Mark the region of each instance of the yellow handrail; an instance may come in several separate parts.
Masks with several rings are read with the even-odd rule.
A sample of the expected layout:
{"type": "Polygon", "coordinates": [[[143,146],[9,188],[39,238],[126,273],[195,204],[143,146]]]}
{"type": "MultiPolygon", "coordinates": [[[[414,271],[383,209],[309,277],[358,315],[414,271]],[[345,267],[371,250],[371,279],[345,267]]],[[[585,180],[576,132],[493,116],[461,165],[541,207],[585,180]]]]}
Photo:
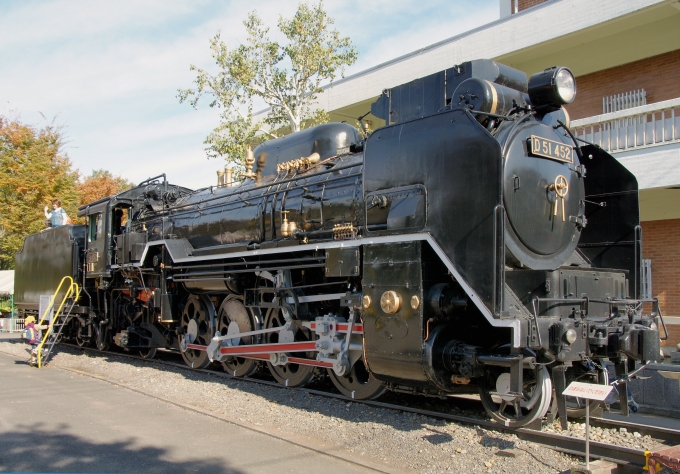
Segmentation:
{"type": "Polygon", "coordinates": [[[47,307],[38,324],[41,327],[51,307],[53,309],[55,300],[62,286],[66,280],[70,280],[70,284],[58,309],[54,314],[55,315],[51,325],[49,325],[37,349],[37,362],[39,369],[42,365],[41,351],[51,332],[56,319],[61,312],[66,302],[71,296],[75,294],[74,300],[79,299],[80,289],[78,284],[73,281],[72,277],[66,275],[60,282],[47,307]]]}

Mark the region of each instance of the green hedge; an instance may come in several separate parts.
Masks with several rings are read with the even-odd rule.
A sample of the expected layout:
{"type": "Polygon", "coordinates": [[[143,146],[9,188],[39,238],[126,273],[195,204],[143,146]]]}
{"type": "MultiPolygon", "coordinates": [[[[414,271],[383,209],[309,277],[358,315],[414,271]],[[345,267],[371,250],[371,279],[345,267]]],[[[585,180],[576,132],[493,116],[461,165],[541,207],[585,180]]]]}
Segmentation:
{"type": "Polygon", "coordinates": [[[3,317],[6,317],[10,315],[13,310],[13,297],[11,296],[0,296],[0,313],[3,313],[3,317]]]}

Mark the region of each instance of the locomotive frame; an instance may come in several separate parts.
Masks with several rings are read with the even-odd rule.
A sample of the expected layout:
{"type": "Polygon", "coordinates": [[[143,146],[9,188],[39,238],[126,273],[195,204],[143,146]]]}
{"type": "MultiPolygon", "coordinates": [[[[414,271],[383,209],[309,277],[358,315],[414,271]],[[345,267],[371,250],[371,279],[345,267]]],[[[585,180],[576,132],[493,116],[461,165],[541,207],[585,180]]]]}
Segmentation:
{"type": "Polygon", "coordinates": [[[560,418],[580,414],[580,408],[560,394],[571,379],[606,383],[604,362],[611,359],[622,382],[622,411],[627,412],[625,382],[636,361],[650,362],[659,358],[658,300],[651,314],[643,314],[639,290],[641,243],[636,178],[602,149],[575,140],[568,127],[563,86],[574,80],[566,68],[553,68],[532,76],[488,60],[475,60],[384,92],[371,110],[388,124],[364,139],[348,124],[326,124],[261,144],[248,159],[246,178],[240,184],[193,190],[170,184],[161,174],[132,189],[81,207],[77,216],[87,218],[88,226],[67,226],[30,236],[16,258],[18,309],[35,313],[39,294],[67,273],[82,282],[83,290],[67,334],[81,345],[118,346],[153,358],[158,348],[178,349],[189,366],[199,369],[217,361],[233,376],[247,376],[265,367],[284,386],[302,386],[316,377],[328,376],[340,392],[352,398],[374,398],[388,390],[439,396],[478,391],[488,415],[508,426],[526,426],[545,416],[556,394],[560,418]],[[60,244],[59,264],[47,249],[48,239],[60,244]]]}

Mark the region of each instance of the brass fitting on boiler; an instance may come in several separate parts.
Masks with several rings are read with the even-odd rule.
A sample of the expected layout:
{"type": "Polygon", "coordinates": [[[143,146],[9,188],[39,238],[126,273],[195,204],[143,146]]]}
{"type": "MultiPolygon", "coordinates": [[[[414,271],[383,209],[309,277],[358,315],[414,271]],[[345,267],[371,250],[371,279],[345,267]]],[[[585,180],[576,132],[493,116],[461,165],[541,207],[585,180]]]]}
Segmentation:
{"type": "Polygon", "coordinates": [[[245,165],[246,163],[246,170],[244,174],[245,178],[252,178],[256,176],[253,172],[253,168],[255,161],[253,152],[249,146],[246,150],[245,165]]]}
{"type": "Polygon", "coordinates": [[[290,211],[282,211],[283,217],[283,221],[281,225],[281,236],[285,238],[286,237],[291,237],[297,230],[297,226],[295,222],[288,222],[287,216],[290,211]]]}

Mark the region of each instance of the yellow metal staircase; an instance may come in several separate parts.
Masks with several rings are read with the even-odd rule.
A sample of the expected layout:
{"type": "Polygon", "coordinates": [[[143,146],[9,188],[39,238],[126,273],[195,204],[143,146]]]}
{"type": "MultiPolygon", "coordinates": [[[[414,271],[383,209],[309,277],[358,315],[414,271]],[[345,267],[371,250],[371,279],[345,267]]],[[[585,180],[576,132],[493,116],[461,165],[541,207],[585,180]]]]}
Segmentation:
{"type": "Polygon", "coordinates": [[[72,277],[66,275],[61,281],[53,295],[47,307],[41,316],[38,326],[42,326],[47,316],[54,308],[57,297],[65,283],[68,285],[63,298],[58,308],[55,312],[51,323],[46,330],[37,349],[37,367],[41,367],[47,363],[51,355],[54,345],[59,341],[62,331],[67,324],[71,316],[71,312],[80,294],[80,288],[78,284],[73,281],[72,277]]]}

